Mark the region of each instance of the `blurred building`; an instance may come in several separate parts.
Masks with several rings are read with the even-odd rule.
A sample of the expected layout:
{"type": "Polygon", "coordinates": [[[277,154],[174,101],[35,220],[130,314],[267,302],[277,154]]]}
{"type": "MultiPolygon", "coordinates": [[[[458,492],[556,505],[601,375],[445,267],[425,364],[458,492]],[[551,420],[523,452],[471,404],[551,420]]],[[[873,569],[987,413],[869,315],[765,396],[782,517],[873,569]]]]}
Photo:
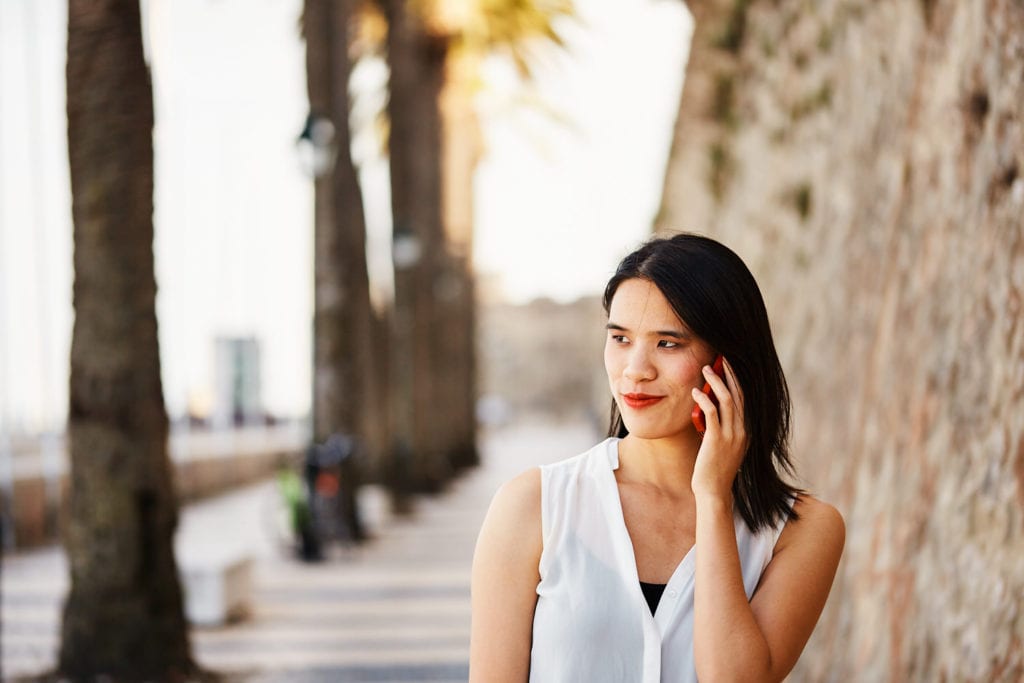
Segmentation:
{"type": "Polygon", "coordinates": [[[577,419],[581,416],[603,426],[607,414],[609,394],[603,364],[605,314],[597,297],[584,297],[570,303],[561,303],[548,299],[538,299],[527,304],[485,303],[480,310],[479,353],[481,368],[481,407],[488,416],[498,412],[506,419],[537,417],[560,419],[577,419]]]}
{"type": "Polygon", "coordinates": [[[258,338],[251,337],[218,337],[215,342],[214,377],[214,400],[211,418],[214,427],[228,427],[233,425],[254,424],[264,420],[261,395],[261,347],[258,338]]]}

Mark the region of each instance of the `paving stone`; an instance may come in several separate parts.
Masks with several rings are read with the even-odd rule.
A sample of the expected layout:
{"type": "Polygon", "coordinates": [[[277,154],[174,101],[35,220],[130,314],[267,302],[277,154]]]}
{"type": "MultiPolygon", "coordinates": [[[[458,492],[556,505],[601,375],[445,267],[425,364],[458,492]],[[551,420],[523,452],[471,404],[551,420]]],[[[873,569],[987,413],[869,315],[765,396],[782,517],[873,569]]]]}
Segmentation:
{"type": "MultiPolygon", "coordinates": [[[[290,556],[272,523],[279,496],[271,481],[184,508],[176,544],[179,553],[222,552],[225,544],[246,549],[255,556],[252,606],[245,619],[216,628],[193,628],[191,636],[195,658],[204,668],[231,674],[233,679],[268,683],[443,681],[465,681],[468,675],[470,608],[470,564],[477,533],[492,495],[501,483],[529,467],[576,455],[600,438],[584,425],[559,426],[536,424],[504,428],[481,438],[482,465],[451,484],[442,495],[417,500],[409,518],[388,518],[385,495],[378,489],[366,488],[365,499],[373,540],[355,549],[334,548],[325,562],[307,564],[290,556]]],[[[37,673],[54,667],[59,639],[61,601],[68,585],[66,559],[58,546],[5,557],[2,576],[2,664],[5,677],[37,673]]]]}

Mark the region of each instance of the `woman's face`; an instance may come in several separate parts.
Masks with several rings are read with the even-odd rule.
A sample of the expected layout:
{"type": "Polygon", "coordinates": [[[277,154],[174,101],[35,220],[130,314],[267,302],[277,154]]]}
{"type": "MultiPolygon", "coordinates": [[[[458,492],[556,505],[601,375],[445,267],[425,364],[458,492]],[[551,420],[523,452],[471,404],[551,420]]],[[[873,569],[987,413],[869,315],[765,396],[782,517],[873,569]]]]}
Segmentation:
{"type": "Polygon", "coordinates": [[[690,417],[694,402],[690,391],[705,384],[700,368],[714,360],[712,349],[702,340],[696,337],[678,317],[656,285],[644,279],[633,278],[623,281],[616,290],[610,305],[604,360],[611,390],[625,425],[631,435],[646,439],[670,438],[696,431],[690,417]]]}

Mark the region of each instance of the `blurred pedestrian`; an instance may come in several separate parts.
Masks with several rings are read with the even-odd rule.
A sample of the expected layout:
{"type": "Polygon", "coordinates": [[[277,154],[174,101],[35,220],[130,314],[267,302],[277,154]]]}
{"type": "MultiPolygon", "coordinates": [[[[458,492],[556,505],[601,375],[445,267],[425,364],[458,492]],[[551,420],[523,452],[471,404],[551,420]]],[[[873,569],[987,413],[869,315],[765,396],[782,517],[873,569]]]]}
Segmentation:
{"type": "Polygon", "coordinates": [[[614,400],[609,438],[576,457],[525,472],[498,490],[481,531],[474,560],[470,681],[692,682],[725,680],[780,681],[792,670],[814,627],[829,593],[845,539],[844,523],[837,510],[783,480],[783,473],[793,473],[788,449],[790,399],[758,285],[741,259],[724,245],[703,236],[683,234],[650,240],[621,262],[604,293],[608,321],[604,362],[614,400]]]}
{"type": "Polygon", "coordinates": [[[296,555],[306,561],[317,561],[322,559],[321,545],[314,531],[309,504],[309,497],[303,482],[295,471],[286,464],[279,466],[278,477],[278,488],[288,513],[288,529],[291,540],[294,540],[296,555]]]}

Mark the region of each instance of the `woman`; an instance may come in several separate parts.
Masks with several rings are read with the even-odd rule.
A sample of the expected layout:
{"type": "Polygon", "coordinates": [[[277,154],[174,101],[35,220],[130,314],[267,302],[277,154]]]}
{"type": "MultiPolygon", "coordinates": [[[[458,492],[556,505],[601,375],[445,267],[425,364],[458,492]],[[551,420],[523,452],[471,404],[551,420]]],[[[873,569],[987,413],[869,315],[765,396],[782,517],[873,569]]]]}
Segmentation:
{"type": "Polygon", "coordinates": [[[837,510],[782,481],[780,471],[792,471],[787,448],[790,402],[760,292],[749,270],[731,250],[707,237],[685,234],[648,242],[623,260],[604,292],[608,321],[604,360],[613,397],[612,437],[578,457],[525,472],[497,492],[481,531],[474,559],[470,681],[499,681],[583,682],[781,681],[794,666],[825,604],[844,544],[844,524],[837,510]],[[706,427],[702,435],[691,415],[695,404],[703,410],[706,427]],[[719,354],[725,357],[723,377],[710,367],[719,354]],[[710,396],[699,389],[708,383],[710,396]]]}

